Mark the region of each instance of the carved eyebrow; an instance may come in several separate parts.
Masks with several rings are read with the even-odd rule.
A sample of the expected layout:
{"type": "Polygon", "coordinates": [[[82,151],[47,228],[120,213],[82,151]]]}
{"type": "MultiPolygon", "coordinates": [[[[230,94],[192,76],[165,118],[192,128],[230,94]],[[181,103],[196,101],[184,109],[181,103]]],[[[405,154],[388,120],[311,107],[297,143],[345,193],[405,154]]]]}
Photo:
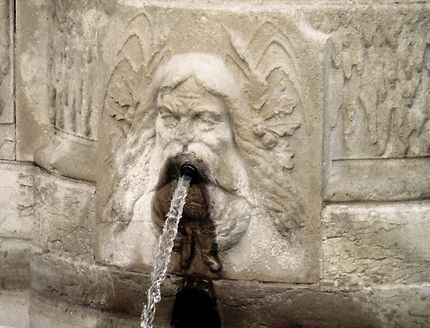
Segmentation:
{"type": "Polygon", "coordinates": [[[211,111],[207,109],[198,109],[193,112],[193,115],[197,116],[198,115],[206,115],[210,117],[212,119],[216,119],[214,120],[221,121],[222,119],[222,114],[221,114],[216,111],[211,111]]]}
{"type": "Polygon", "coordinates": [[[156,110],[161,114],[166,113],[173,114],[171,109],[167,106],[163,105],[158,105],[160,106],[156,106],[156,110]]]}

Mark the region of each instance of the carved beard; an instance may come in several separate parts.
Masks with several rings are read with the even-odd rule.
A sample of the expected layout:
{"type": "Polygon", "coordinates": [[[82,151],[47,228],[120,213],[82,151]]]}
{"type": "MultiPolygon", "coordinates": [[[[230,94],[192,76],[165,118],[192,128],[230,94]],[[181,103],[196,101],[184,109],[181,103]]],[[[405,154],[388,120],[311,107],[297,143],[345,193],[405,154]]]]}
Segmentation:
{"type": "Polygon", "coordinates": [[[164,217],[167,212],[179,172],[180,165],[185,162],[192,164],[198,169],[200,176],[198,191],[192,185],[188,199],[194,204],[192,209],[187,203],[184,208],[184,220],[197,214],[210,220],[215,232],[215,242],[218,250],[225,250],[237,243],[247,230],[251,214],[250,194],[246,170],[237,151],[233,148],[221,157],[202,144],[191,144],[186,147],[182,147],[178,145],[171,145],[163,150],[159,147],[155,146],[153,158],[158,160],[150,162],[162,168],[158,174],[158,182],[152,202],[152,219],[160,232],[164,224],[164,217]],[[195,197],[194,193],[201,191],[202,195],[195,197]],[[197,204],[202,201],[205,204],[197,204]]]}

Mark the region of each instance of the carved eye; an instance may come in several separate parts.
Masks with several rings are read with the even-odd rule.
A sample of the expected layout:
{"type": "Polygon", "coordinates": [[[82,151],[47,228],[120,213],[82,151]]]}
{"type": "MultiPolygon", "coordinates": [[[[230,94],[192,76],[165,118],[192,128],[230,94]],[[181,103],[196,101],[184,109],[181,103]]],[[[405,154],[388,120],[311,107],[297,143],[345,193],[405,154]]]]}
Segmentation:
{"type": "Polygon", "coordinates": [[[206,131],[211,129],[215,127],[215,125],[219,123],[222,119],[221,119],[220,115],[217,114],[210,111],[204,110],[205,111],[201,111],[194,114],[194,121],[196,122],[197,126],[200,130],[206,131]]]}
{"type": "Polygon", "coordinates": [[[159,115],[163,122],[164,126],[168,128],[172,128],[176,127],[179,121],[179,118],[172,113],[167,107],[159,107],[158,109],[159,115]]]}

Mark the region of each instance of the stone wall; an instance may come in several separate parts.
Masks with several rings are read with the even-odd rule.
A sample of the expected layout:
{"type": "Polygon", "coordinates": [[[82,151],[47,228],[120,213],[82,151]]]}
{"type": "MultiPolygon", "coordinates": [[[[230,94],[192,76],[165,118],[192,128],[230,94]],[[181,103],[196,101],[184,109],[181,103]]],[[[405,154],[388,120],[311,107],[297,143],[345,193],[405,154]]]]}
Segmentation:
{"type": "MultiPolygon", "coordinates": [[[[276,176],[281,187],[293,189],[292,197],[276,188],[265,198],[267,202],[292,201],[303,219],[297,227],[279,217],[262,216],[263,226],[249,224],[254,237],[244,239],[221,259],[226,263],[225,276],[214,276],[214,286],[223,327],[430,327],[430,147],[430,5],[424,1],[280,1],[240,0],[194,1],[80,0],[4,1],[0,5],[0,296],[0,324],[24,327],[137,327],[151,267],[150,257],[138,259],[140,266],[131,266],[129,245],[138,244],[141,236],[128,232],[120,239],[115,229],[117,223],[106,219],[103,204],[117,186],[115,176],[123,172],[115,165],[122,148],[113,146],[125,142],[153,72],[164,59],[177,53],[205,50],[218,55],[236,53],[238,68],[232,69],[234,76],[253,75],[252,90],[261,94],[251,101],[267,118],[252,140],[259,152],[270,160],[270,167],[256,167],[254,180],[276,176]],[[244,62],[253,62],[267,41],[271,59],[246,67],[244,62]],[[265,113],[265,104],[289,115],[297,121],[276,121],[272,112],[265,113]],[[264,75],[262,68],[281,69],[284,75],[264,75]],[[220,41],[229,33],[235,35],[231,47],[220,41]],[[28,305],[30,315],[25,320],[21,310],[28,305]],[[271,218],[277,219],[271,231],[267,227],[271,218]],[[279,248],[268,243],[281,240],[279,248]],[[244,260],[251,249],[255,256],[244,260]],[[264,269],[264,260],[273,267],[264,269]]],[[[169,327],[172,308],[181,277],[172,273],[163,287],[163,298],[157,310],[156,327],[169,327]]],[[[129,144],[131,152],[140,152],[137,141],[129,144]]],[[[141,243],[150,248],[149,237],[141,243]]],[[[267,190],[259,183],[257,190],[267,190]]]]}

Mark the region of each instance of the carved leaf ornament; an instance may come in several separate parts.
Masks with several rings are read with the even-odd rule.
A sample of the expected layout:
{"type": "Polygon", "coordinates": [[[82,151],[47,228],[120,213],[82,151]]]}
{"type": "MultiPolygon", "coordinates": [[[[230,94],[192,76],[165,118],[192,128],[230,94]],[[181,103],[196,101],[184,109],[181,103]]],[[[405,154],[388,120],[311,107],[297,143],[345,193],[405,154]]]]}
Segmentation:
{"type": "Polygon", "coordinates": [[[284,168],[293,169],[293,160],[294,154],[285,138],[293,136],[300,127],[302,121],[298,111],[301,103],[296,83],[289,78],[296,75],[296,71],[293,57],[288,50],[290,42],[286,36],[271,23],[267,22],[258,29],[249,43],[245,45],[244,41],[232,33],[229,33],[233,52],[229,57],[245,76],[246,80],[245,85],[250,104],[255,114],[254,133],[261,149],[274,150],[280,159],[285,163],[284,168]]]}
{"type": "MultiPolygon", "coordinates": [[[[297,130],[302,126],[302,120],[298,110],[301,104],[296,82],[289,77],[296,75],[296,70],[293,57],[288,50],[291,42],[284,34],[271,23],[267,22],[258,29],[248,44],[234,33],[228,32],[232,51],[227,57],[243,73],[245,90],[251,107],[254,111],[253,123],[253,130],[259,149],[274,150],[284,164],[284,168],[292,169],[294,154],[286,139],[294,135],[297,130]]],[[[153,46],[153,38],[150,21],[145,14],[141,14],[132,20],[130,24],[131,35],[126,40],[119,53],[119,62],[115,68],[108,85],[105,105],[108,115],[118,122],[125,137],[132,123],[136,109],[139,104],[136,96],[139,92],[138,87],[144,87],[150,83],[151,74],[163,57],[163,43],[159,42],[158,46],[153,46]]]]}
{"type": "MultiPolygon", "coordinates": [[[[291,145],[303,141],[295,135],[303,124],[303,102],[299,88],[299,77],[293,44],[289,38],[272,23],[266,22],[259,27],[248,42],[225,29],[228,43],[226,62],[241,80],[250,110],[251,136],[250,144],[254,148],[251,152],[254,157],[250,166],[258,190],[263,191],[259,193],[263,207],[273,218],[279,232],[286,236],[302,226],[303,208],[299,199],[300,195],[292,181],[292,175],[287,173],[293,169],[295,154],[291,145]]],[[[150,85],[152,76],[155,70],[164,59],[169,57],[166,41],[154,42],[153,37],[161,34],[152,32],[150,20],[145,14],[140,14],[132,20],[129,26],[129,37],[124,40],[122,48],[118,53],[118,60],[106,90],[104,117],[111,120],[121,130],[124,141],[134,121],[139,102],[138,96],[150,85]]]]}

